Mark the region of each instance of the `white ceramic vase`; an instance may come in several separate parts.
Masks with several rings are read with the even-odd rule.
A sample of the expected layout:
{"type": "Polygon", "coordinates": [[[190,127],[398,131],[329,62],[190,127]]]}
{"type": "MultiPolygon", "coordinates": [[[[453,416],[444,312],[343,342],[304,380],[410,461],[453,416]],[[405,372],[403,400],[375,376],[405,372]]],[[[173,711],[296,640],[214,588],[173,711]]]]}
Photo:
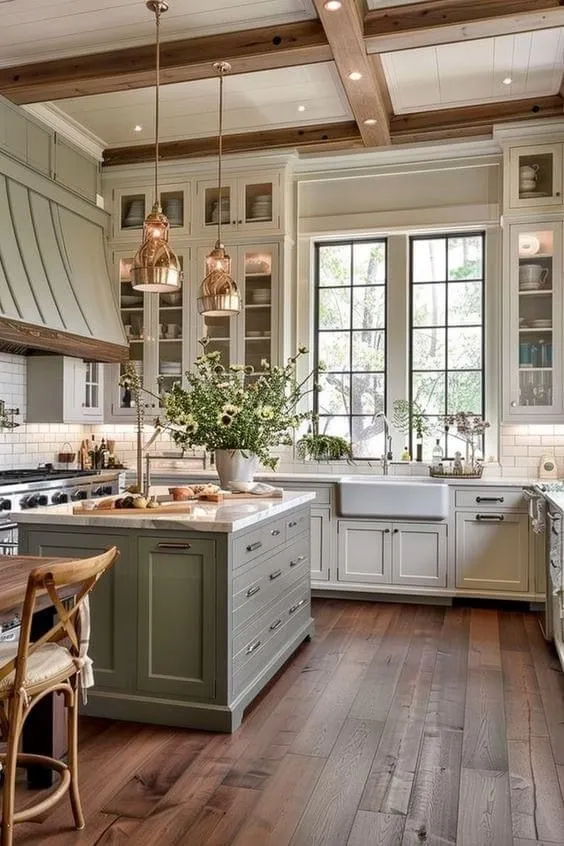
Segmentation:
{"type": "Polygon", "coordinates": [[[232,450],[215,450],[215,462],[220,481],[221,488],[225,489],[229,489],[229,482],[249,483],[253,481],[253,477],[257,469],[258,463],[258,459],[255,454],[237,449],[232,450]]]}

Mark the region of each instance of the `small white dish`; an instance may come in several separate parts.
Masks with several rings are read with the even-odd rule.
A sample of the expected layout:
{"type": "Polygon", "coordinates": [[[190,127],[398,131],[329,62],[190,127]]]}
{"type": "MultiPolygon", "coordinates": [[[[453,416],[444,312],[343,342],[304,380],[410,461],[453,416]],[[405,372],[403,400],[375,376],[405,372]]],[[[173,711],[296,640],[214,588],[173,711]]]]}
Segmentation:
{"type": "Polygon", "coordinates": [[[540,241],[535,235],[523,233],[519,237],[519,254],[523,256],[532,256],[537,254],[540,249],[540,241]]]}

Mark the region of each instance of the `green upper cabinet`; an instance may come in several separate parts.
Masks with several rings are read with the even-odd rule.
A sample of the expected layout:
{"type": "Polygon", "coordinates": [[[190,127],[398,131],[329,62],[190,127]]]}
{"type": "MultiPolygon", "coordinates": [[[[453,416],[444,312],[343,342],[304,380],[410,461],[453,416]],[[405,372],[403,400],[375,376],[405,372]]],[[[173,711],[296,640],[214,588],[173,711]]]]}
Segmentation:
{"type": "Polygon", "coordinates": [[[170,536],[142,536],[138,542],[139,610],[137,689],[140,693],[146,692],[193,698],[213,698],[215,694],[216,612],[216,541],[211,539],[172,540],[170,536]]]}

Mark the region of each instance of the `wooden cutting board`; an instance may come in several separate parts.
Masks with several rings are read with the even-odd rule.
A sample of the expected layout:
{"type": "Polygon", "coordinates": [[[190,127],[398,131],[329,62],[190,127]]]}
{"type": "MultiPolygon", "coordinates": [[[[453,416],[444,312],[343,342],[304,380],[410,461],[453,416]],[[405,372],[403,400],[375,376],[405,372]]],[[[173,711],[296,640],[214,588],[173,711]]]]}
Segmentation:
{"type": "Polygon", "coordinates": [[[268,494],[257,495],[241,492],[235,492],[225,495],[220,500],[212,499],[205,494],[188,500],[165,502],[158,506],[150,509],[130,508],[85,508],[82,504],[73,506],[73,514],[88,515],[122,515],[133,514],[140,515],[144,514],[175,513],[190,513],[192,506],[198,502],[217,502],[225,504],[243,500],[276,499],[281,499],[280,495],[268,494]]]}

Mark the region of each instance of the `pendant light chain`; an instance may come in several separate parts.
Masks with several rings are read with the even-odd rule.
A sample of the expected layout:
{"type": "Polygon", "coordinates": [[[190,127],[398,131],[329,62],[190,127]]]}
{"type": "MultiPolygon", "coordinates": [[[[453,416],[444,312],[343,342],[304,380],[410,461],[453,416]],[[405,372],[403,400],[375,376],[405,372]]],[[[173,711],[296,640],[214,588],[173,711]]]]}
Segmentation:
{"type": "Polygon", "coordinates": [[[160,100],[160,23],[161,7],[157,4],[155,7],[156,29],[156,74],[155,97],[155,163],[154,186],[154,193],[155,201],[160,205],[160,199],[158,193],[158,173],[159,151],[159,124],[160,112],[159,108],[160,100]]]}
{"type": "Polygon", "coordinates": [[[219,208],[218,221],[218,243],[221,243],[221,226],[223,213],[222,204],[222,161],[223,139],[223,87],[225,68],[220,63],[219,70],[219,120],[218,143],[218,204],[219,208]]]}

